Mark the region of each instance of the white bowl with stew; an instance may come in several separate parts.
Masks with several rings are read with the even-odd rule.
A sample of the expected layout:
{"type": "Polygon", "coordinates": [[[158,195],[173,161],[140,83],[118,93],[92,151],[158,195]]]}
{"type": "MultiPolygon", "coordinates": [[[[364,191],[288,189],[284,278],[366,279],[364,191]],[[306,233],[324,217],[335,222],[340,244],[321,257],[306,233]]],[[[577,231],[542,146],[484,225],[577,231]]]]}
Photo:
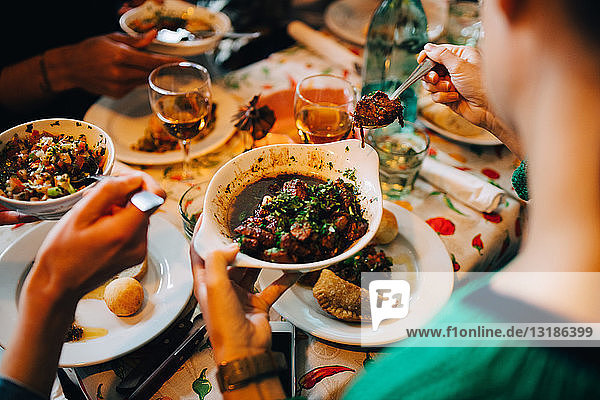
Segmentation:
{"type": "MultiPolygon", "coordinates": [[[[83,135],[90,148],[104,148],[103,163],[100,173],[108,176],[112,170],[115,158],[115,151],[113,142],[107,133],[100,128],[87,122],[72,119],[54,118],[52,119],[42,119],[24,123],[0,133],[0,151],[5,148],[6,144],[16,136],[21,138],[30,136],[36,132],[47,132],[53,135],[63,134],[77,138],[83,135]]],[[[32,215],[45,220],[57,220],[72,208],[74,204],[82,198],[84,192],[96,183],[92,182],[79,190],[65,196],[43,200],[20,200],[0,194],[0,204],[9,209],[15,210],[28,215],[32,215]]],[[[19,182],[24,183],[25,179],[20,178],[19,182]]]]}
{"type": "Polygon", "coordinates": [[[205,197],[202,223],[193,243],[195,249],[201,257],[206,257],[210,251],[226,246],[235,240],[229,220],[234,202],[243,189],[264,178],[288,174],[305,176],[323,181],[341,179],[355,185],[363,214],[368,223],[367,232],[355,241],[344,251],[336,256],[318,261],[303,263],[281,263],[266,261],[239,252],[232,265],[240,267],[251,267],[306,272],[321,269],[350,257],[367,245],[375,235],[381,221],[383,202],[379,179],[379,162],[377,152],[367,144],[362,148],[360,140],[351,139],[327,144],[290,144],[274,145],[257,148],[239,155],[220,168],[209,183],[205,197]]]}

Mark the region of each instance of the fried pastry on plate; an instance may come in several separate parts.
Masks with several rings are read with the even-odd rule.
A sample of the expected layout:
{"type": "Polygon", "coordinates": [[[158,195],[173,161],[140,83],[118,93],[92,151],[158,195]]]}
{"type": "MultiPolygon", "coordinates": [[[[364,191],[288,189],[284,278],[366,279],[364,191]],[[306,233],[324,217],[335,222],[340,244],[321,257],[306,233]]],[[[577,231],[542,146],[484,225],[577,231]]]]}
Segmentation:
{"type": "Polygon", "coordinates": [[[346,321],[360,322],[363,319],[370,319],[366,316],[361,317],[361,297],[368,302],[368,291],[362,289],[358,286],[339,277],[329,269],[322,270],[319,278],[313,288],[313,295],[322,309],[336,318],[346,321]]]}

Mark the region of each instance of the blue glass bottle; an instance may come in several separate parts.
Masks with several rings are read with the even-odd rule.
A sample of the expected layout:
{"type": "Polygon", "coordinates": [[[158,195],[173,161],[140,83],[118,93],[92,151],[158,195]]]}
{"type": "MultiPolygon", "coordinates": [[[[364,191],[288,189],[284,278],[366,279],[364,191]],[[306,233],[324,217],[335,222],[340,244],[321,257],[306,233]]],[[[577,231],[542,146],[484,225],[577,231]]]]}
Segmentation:
{"type": "MultiPolygon", "coordinates": [[[[380,90],[389,95],[407,78],[417,65],[416,57],[428,40],[426,15],[419,0],[384,0],[373,15],[368,32],[364,55],[364,62],[362,74],[362,96],[380,90]]],[[[417,94],[412,86],[402,94],[401,98],[404,108],[404,120],[413,122],[416,120],[417,110],[417,94]]]]}

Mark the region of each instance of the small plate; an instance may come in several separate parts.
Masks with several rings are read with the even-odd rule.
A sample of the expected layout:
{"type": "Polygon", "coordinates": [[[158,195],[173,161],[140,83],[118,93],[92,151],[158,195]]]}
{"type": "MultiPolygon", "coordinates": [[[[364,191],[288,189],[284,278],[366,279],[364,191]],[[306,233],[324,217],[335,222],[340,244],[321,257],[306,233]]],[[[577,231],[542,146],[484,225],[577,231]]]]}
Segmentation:
{"type": "Polygon", "coordinates": [[[373,238],[380,223],[382,215],[382,197],[379,181],[377,152],[367,144],[363,149],[359,140],[352,139],[326,144],[286,144],[265,146],[240,154],[220,168],[210,181],[205,197],[203,220],[193,244],[198,254],[205,258],[212,249],[224,247],[232,242],[228,224],[229,209],[236,196],[247,186],[265,177],[272,177],[282,174],[297,174],[315,177],[325,180],[341,178],[345,181],[353,181],[360,194],[360,203],[369,226],[367,232],[342,253],[334,257],[316,262],[292,264],[267,262],[239,252],[232,265],[243,267],[253,267],[270,269],[307,272],[323,268],[344,259],[363,248],[373,238]],[[355,179],[348,179],[348,173],[352,173],[355,179]]]}
{"type": "MultiPolygon", "coordinates": [[[[158,153],[138,151],[131,148],[143,135],[148,126],[152,113],[148,96],[148,89],[146,85],[138,87],[121,99],[115,99],[108,97],[103,97],[90,107],[85,115],[84,120],[95,124],[109,132],[114,142],[117,159],[122,162],[139,165],[162,165],[182,162],[183,158],[182,149],[158,153]]],[[[239,102],[219,86],[213,84],[213,102],[217,105],[216,112],[217,116],[214,128],[206,137],[196,141],[192,141],[190,148],[190,157],[195,158],[211,152],[223,145],[235,132],[231,118],[239,110],[239,102]]]]}
{"type": "MultiPolygon", "coordinates": [[[[391,243],[380,247],[394,260],[393,272],[415,272],[411,288],[410,312],[405,319],[384,320],[374,333],[369,324],[354,323],[338,320],[323,311],[313,296],[311,288],[297,284],[284,293],[274,304],[273,308],[282,316],[299,328],[317,337],[337,343],[370,347],[380,346],[405,339],[405,327],[417,328],[422,326],[441,310],[451,295],[454,282],[454,274],[451,260],[446,249],[438,235],[419,217],[399,206],[388,201],[384,201],[384,207],[395,215],[399,230],[399,236],[391,243]],[[434,274],[425,274],[421,272],[437,272],[434,274]]],[[[272,270],[262,270],[258,279],[258,286],[262,290],[279,277],[283,272],[272,270]]]]}
{"type": "MultiPolygon", "coordinates": [[[[63,345],[59,365],[63,367],[75,367],[102,363],[123,355],[137,349],[157,336],[175,320],[191,296],[193,280],[190,267],[189,254],[189,247],[186,240],[179,231],[167,221],[158,216],[152,216],[148,236],[148,270],[141,281],[145,294],[144,304],[139,312],[130,317],[118,317],[109,311],[103,300],[93,299],[82,299],[78,304],[74,319],[82,326],[92,328],[103,328],[109,330],[105,336],[78,342],[70,342],[63,345]]],[[[41,244],[55,223],[51,222],[44,222],[30,230],[10,245],[0,256],[0,314],[3,318],[0,328],[0,343],[5,347],[9,342],[17,323],[18,314],[17,305],[17,298],[20,288],[28,270],[41,244]]]]}
{"type": "Polygon", "coordinates": [[[133,37],[139,37],[143,35],[135,31],[130,27],[129,23],[135,19],[148,17],[153,15],[157,12],[163,12],[169,15],[186,15],[199,18],[206,21],[210,21],[215,30],[215,35],[201,39],[173,43],[165,42],[155,39],[146,47],[150,51],[170,55],[179,56],[183,57],[197,55],[213,49],[217,46],[222,37],[222,34],[231,31],[231,21],[224,13],[211,11],[207,8],[196,6],[184,1],[178,0],[166,0],[162,5],[149,1],[124,13],[119,19],[119,23],[122,29],[128,34],[133,37]]]}
{"type": "Polygon", "coordinates": [[[493,146],[500,145],[503,143],[490,133],[484,132],[480,134],[472,136],[467,136],[459,135],[455,133],[449,131],[442,128],[423,117],[418,117],[417,121],[423,124],[424,126],[433,131],[452,140],[464,143],[485,146],[493,146]]]}
{"type": "Polygon", "coordinates": [[[325,24],[333,33],[341,38],[357,45],[365,46],[367,33],[372,16],[379,5],[381,1],[367,0],[339,0],[331,3],[325,11],[325,24]]]}

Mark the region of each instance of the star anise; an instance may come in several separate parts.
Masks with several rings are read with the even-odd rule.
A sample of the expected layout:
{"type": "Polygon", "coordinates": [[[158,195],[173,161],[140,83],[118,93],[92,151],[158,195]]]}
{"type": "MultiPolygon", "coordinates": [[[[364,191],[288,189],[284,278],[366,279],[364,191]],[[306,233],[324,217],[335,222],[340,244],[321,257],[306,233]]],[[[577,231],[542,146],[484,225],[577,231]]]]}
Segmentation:
{"type": "Polygon", "coordinates": [[[265,137],[274,124],[276,119],[273,110],[267,106],[257,107],[257,105],[260,95],[255,95],[247,106],[242,106],[239,111],[239,112],[234,115],[233,121],[237,121],[234,126],[240,130],[249,132],[254,140],[259,140],[265,137]]]}

